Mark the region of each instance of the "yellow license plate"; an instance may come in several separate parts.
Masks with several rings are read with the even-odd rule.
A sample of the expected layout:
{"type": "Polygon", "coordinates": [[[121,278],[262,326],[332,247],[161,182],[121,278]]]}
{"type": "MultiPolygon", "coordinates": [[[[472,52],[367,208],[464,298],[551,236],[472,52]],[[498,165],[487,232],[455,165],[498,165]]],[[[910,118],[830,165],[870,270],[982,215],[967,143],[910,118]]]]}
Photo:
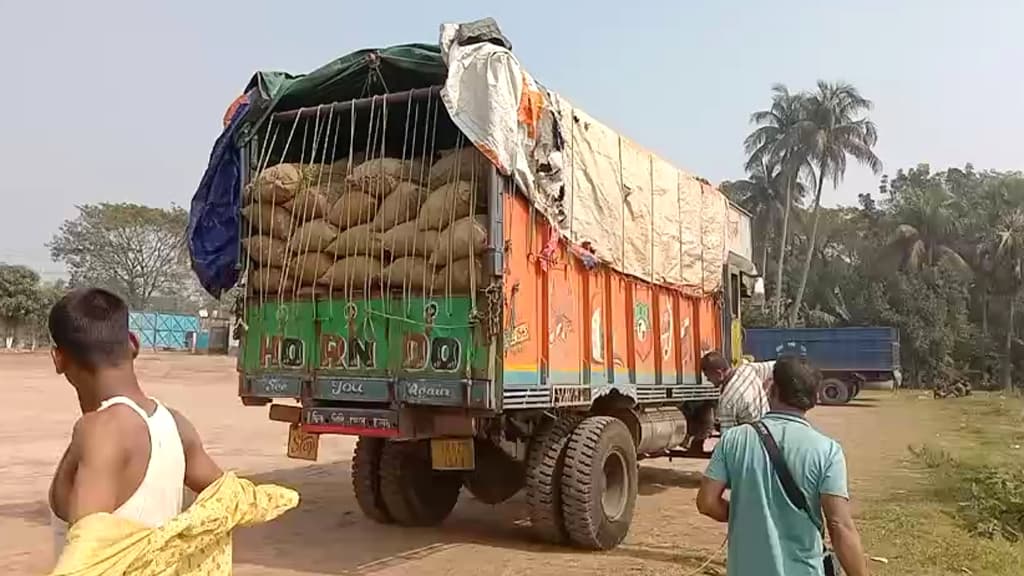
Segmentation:
{"type": "Polygon", "coordinates": [[[431,456],[433,470],[473,470],[475,466],[475,456],[473,438],[458,438],[456,439],[431,439],[431,456]]]}
{"type": "Polygon", "coordinates": [[[288,458],[316,461],[318,457],[319,435],[303,431],[299,424],[292,423],[289,428],[287,451],[288,458]]]}

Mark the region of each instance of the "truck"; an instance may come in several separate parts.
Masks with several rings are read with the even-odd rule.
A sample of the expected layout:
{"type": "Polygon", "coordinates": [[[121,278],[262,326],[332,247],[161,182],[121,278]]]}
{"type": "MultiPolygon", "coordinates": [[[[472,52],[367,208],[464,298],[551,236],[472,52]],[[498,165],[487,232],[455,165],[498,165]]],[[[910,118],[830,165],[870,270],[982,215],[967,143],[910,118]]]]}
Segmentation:
{"type": "Polygon", "coordinates": [[[898,329],[890,327],[839,327],[835,328],[747,328],[744,332],[744,352],[758,361],[774,360],[783,355],[791,354],[806,358],[822,375],[819,398],[822,403],[834,405],[847,403],[857,396],[865,383],[892,381],[897,388],[901,382],[900,361],[900,347],[898,329]]]}
{"type": "Polygon", "coordinates": [[[353,52],[303,76],[260,71],[231,107],[190,211],[189,242],[194,270],[207,291],[219,296],[237,285],[239,398],[247,406],[269,406],[268,418],[288,426],[287,455],[315,461],[321,435],[357,436],[351,470],[351,486],[363,514],[375,521],[413,527],[439,524],[451,513],[463,490],[485,503],[498,504],[524,490],[532,529],[541,540],[603,551],[617,546],[628,533],[638,494],[638,459],[667,455],[687,442],[695,418],[713,409],[720,391],[700,377],[699,358],[717,348],[738,359],[742,351],[739,299],[756,295],[758,280],[751,260],[750,217],[708,182],[679,169],[607,127],[535,81],[518,62],[494,22],[443,26],[439,45],[414,44],[353,52]]]}

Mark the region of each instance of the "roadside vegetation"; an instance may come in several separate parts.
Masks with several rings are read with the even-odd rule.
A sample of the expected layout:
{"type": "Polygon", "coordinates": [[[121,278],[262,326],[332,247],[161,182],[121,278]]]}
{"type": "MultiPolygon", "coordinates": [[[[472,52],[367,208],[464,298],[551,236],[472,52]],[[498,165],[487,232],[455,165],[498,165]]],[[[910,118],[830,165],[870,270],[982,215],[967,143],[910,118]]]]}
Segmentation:
{"type": "Polygon", "coordinates": [[[937,574],[1024,575],[1024,402],[1018,397],[1007,397],[997,394],[977,394],[967,398],[936,401],[919,399],[914,395],[905,394],[899,399],[909,419],[935,430],[927,443],[909,446],[904,460],[885,477],[884,485],[876,486],[866,494],[860,520],[866,548],[873,557],[872,570],[874,574],[927,575],[937,574]]]}

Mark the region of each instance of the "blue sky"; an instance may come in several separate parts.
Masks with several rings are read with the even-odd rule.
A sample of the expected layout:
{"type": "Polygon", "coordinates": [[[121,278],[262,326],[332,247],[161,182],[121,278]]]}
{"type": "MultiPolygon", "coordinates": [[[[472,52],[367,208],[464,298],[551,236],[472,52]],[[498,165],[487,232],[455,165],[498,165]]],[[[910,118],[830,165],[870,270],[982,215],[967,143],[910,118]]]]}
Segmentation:
{"type": "MultiPolygon", "coordinates": [[[[130,201],[154,205],[189,204],[226,107],[257,68],[305,72],[353,49],[416,41],[435,42],[439,23],[495,16],[531,74],[595,116],[683,168],[713,180],[742,177],[742,143],[750,112],[767,106],[771,83],[782,82],[794,89],[810,88],[818,78],[850,81],[877,104],[873,116],[881,132],[877,150],[889,172],[927,160],[936,168],[972,161],[979,168],[1023,169],[1024,37],[1024,1],[869,0],[838,2],[773,0],[556,3],[527,0],[496,2],[458,0],[423,2],[287,2],[178,0],[174,2],[0,0],[0,108],[6,113],[0,129],[0,195],[8,208],[0,212],[0,261],[28,264],[53,277],[62,267],[50,262],[44,244],[77,204],[104,201],[130,201]]],[[[877,177],[854,167],[839,191],[827,191],[826,204],[852,203],[859,192],[876,190],[877,177]]]]}

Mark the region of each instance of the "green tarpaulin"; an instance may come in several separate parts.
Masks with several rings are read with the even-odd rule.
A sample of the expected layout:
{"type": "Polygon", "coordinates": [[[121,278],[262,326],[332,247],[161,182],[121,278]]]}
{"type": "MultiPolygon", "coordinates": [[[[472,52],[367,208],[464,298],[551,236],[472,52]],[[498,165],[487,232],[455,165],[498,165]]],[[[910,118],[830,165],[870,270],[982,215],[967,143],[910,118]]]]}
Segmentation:
{"type": "Polygon", "coordinates": [[[354,52],[339,58],[307,74],[299,75],[273,71],[257,72],[246,87],[246,93],[250,92],[250,107],[245,120],[247,134],[251,134],[274,112],[337,102],[443,84],[447,71],[438,46],[426,44],[405,44],[382,49],[367,49],[354,52]]]}

